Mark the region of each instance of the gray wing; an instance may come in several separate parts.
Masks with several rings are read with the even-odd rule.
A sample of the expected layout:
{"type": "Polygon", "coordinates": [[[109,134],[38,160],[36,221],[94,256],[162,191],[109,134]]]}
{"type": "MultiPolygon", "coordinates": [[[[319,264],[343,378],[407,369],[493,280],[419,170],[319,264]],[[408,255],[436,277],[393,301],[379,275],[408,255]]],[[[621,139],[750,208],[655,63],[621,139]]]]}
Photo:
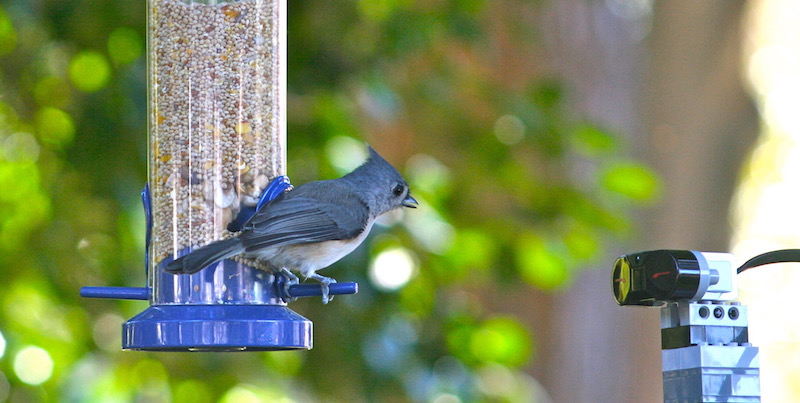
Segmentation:
{"type": "Polygon", "coordinates": [[[292,195],[296,197],[280,198],[266,205],[251,218],[240,237],[247,252],[267,247],[347,239],[353,238],[363,232],[369,219],[367,207],[356,197],[344,197],[334,202],[312,197],[292,195]]]}

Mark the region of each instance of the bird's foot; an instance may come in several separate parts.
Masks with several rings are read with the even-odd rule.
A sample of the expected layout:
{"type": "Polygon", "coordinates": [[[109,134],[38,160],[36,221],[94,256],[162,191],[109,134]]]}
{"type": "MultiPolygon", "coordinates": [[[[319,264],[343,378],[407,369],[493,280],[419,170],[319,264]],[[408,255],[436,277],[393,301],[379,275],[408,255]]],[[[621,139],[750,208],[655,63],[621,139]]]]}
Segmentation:
{"type": "Polygon", "coordinates": [[[283,295],[282,300],[286,303],[293,301],[295,298],[288,297],[290,296],[289,290],[292,285],[299,284],[299,278],[287,268],[284,267],[275,273],[276,284],[279,289],[283,291],[283,295]]]}
{"type": "Polygon", "coordinates": [[[329,285],[337,282],[335,279],[327,277],[315,273],[308,276],[307,278],[311,278],[320,282],[322,293],[322,303],[326,304],[332,300],[333,300],[334,296],[329,295],[329,285]]]}
{"type": "Polygon", "coordinates": [[[281,267],[280,273],[284,275],[288,280],[289,285],[293,285],[301,283],[300,282],[299,278],[287,268],[283,267],[282,269],[281,267]]]}

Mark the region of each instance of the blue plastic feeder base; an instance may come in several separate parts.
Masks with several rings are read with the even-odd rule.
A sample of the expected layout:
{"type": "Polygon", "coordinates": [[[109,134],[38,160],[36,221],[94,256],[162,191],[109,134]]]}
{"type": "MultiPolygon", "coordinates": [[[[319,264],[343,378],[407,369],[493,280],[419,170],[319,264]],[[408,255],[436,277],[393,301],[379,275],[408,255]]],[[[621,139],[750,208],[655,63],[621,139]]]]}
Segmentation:
{"type": "Polygon", "coordinates": [[[210,352],[233,351],[263,351],[311,349],[313,342],[312,332],[313,323],[282,305],[154,305],[123,324],[122,335],[122,347],[126,350],[171,351],[206,351],[210,352]]]}

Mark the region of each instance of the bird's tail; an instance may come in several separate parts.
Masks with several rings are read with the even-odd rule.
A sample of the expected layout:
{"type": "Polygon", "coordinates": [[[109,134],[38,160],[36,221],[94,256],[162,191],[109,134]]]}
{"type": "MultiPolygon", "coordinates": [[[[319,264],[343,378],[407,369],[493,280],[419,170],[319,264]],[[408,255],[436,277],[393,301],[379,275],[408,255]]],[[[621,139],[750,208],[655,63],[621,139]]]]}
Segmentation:
{"type": "Polygon", "coordinates": [[[164,267],[166,271],[173,274],[192,274],[218,261],[244,252],[244,248],[241,241],[237,238],[232,238],[214,242],[193,251],[171,262],[164,267]]]}

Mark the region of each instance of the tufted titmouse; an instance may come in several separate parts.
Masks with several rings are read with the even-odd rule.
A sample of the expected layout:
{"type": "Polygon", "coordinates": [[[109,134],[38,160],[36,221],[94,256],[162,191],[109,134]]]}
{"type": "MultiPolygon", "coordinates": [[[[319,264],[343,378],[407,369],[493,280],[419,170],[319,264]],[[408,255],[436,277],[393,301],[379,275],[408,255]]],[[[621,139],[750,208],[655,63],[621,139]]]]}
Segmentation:
{"type": "Polygon", "coordinates": [[[264,262],[288,275],[296,282],[297,278],[288,269],[296,270],[305,278],[311,278],[322,282],[324,303],[328,301],[327,288],[334,280],[320,275],[315,272],[329,266],[354,250],[367,236],[376,218],[385,213],[400,207],[416,208],[418,203],[410,194],[408,184],[397,171],[373,149],[368,146],[369,156],[367,161],[350,173],[338,179],[310,182],[283,193],[259,209],[244,225],[241,232],[234,237],[211,243],[167,264],[164,270],[174,274],[189,274],[194,273],[220,260],[239,255],[264,262]]]}

